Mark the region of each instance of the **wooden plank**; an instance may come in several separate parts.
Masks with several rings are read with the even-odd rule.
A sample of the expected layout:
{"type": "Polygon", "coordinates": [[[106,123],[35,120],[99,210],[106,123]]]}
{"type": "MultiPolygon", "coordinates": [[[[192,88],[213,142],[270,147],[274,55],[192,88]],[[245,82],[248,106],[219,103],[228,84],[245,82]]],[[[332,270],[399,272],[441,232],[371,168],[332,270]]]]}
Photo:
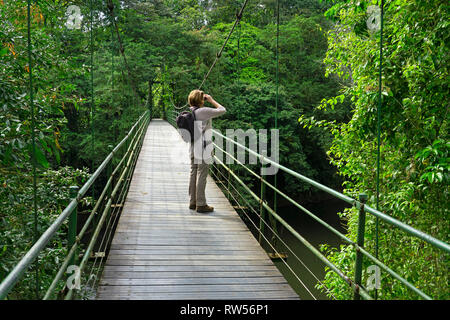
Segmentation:
{"type": "Polygon", "coordinates": [[[218,229],[220,230],[215,229],[212,227],[200,227],[191,226],[179,227],[173,226],[175,227],[166,226],[168,227],[143,227],[138,229],[130,227],[121,227],[116,233],[123,233],[127,235],[131,233],[139,237],[142,236],[154,236],[161,235],[161,236],[173,234],[179,236],[184,236],[188,235],[199,236],[201,235],[205,237],[214,235],[215,236],[222,234],[233,235],[237,236],[246,235],[244,236],[251,235],[248,229],[241,228],[228,228],[224,230],[218,229]]]}
{"type": "Polygon", "coordinates": [[[101,293],[125,293],[129,292],[138,293],[146,293],[151,292],[155,293],[160,292],[165,293],[172,292],[176,292],[180,293],[185,292],[189,293],[198,292],[242,292],[255,291],[262,292],[260,291],[289,290],[290,286],[287,284],[257,284],[247,285],[243,284],[225,285],[197,285],[161,286],[100,286],[98,292],[101,293]]]}
{"type": "Polygon", "coordinates": [[[270,260],[267,255],[264,254],[242,255],[233,254],[235,255],[199,254],[143,254],[123,254],[115,256],[115,258],[134,260],[190,260],[196,260],[200,261],[205,260],[261,260],[265,259],[270,260]]]}
{"type": "Polygon", "coordinates": [[[109,257],[106,263],[106,266],[114,265],[117,266],[229,266],[231,269],[235,266],[262,266],[273,265],[273,263],[270,259],[258,260],[229,260],[225,261],[221,260],[207,260],[205,261],[193,260],[138,260],[122,259],[115,257],[109,257]]]}
{"type": "Polygon", "coordinates": [[[172,278],[138,279],[120,279],[102,278],[99,285],[116,286],[128,285],[137,286],[162,285],[195,285],[228,284],[271,284],[278,283],[285,284],[287,283],[284,277],[280,275],[281,276],[248,278],[233,278],[231,277],[227,278],[223,277],[217,278],[212,277],[210,278],[172,278]]]}
{"type": "MultiPolygon", "coordinates": [[[[151,209],[145,210],[141,213],[143,216],[147,216],[151,215],[156,216],[162,215],[163,216],[169,213],[174,215],[178,214],[195,215],[201,216],[222,217],[230,217],[231,214],[238,214],[226,208],[221,208],[213,204],[215,211],[211,213],[197,213],[196,211],[185,208],[180,208],[176,209],[172,208],[166,208],[151,209]]],[[[133,213],[140,213],[136,210],[133,210],[133,213]]],[[[188,202],[186,199],[186,203],[188,202]]]]}
{"type": "Polygon", "coordinates": [[[157,300],[206,300],[210,299],[215,300],[232,300],[230,299],[242,300],[281,299],[298,300],[299,298],[295,293],[283,291],[266,291],[260,292],[245,291],[241,292],[218,292],[214,294],[209,292],[181,293],[162,293],[158,292],[154,293],[150,292],[142,293],[133,293],[116,295],[116,294],[109,295],[100,293],[98,297],[99,300],[114,300],[118,299],[125,300],[150,300],[148,299],[157,300]]]}
{"type": "Polygon", "coordinates": [[[190,210],[189,214],[169,214],[171,215],[163,214],[155,214],[137,215],[133,214],[128,211],[122,213],[122,216],[126,216],[126,222],[133,223],[145,222],[148,223],[162,223],[173,222],[175,223],[184,221],[193,223],[198,222],[212,222],[216,223],[220,222],[227,223],[242,223],[242,221],[238,215],[225,215],[219,216],[212,214],[198,214],[191,210],[190,210]]]}
{"type": "Polygon", "coordinates": [[[185,239],[188,238],[193,240],[196,239],[200,239],[204,241],[211,240],[211,241],[220,240],[223,236],[223,240],[244,240],[253,235],[247,230],[222,230],[218,231],[213,229],[156,229],[128,230],[126,229],[117,231],[118,239],[143,239],[168,238],[171,234],[175,238],[185,239]],[[131,236],[130,233],[134,233],[131,236]]]}
{"type": "Polygon", "coordinates": [[[242,278],[267,277],[279,276],[279,270],[263,271],[208,271],[196,272],[188,271],[166,272],[162,271],[158,272],[136,271],[127,272],[121,271],[112,271],[108,269],[104,271],[102,277],[105,279],[113,278],[116,279],[137,279],[170,278],[242,278]]]}
{"type": "MultiPolygon", "coordinates": [[[[189,249],[164,249],[166,248],[158,249],[153,249],[149,250],[143,249],[114,249],[110,250],[109,254],[114,256],[127,255],[195,255],[215,254],[218,255],[253,255],[262,256],[261,251],[256,249],[250,250],[221,250],[214,246],[199,249],[197,246],[194,246],[189,249]]],[[[269,257],[266,254],[265,258],[269,257]]]]}
{"type": "Polygon", "coordinates": [[[238,215],[234,213],[221,216],[216,216],[214,212],[206,214],[202,214],[192,210],[185,210],[189,213],[172,214],[162,213],[155,215],[151,214],[147,211],[131,210],[127,210],[122,213],[122,216],[127,216],[127,220],[130,219],[130,221],[136,220],[139,221],[145,220],[152,221],[163,221],[185,219],[192,221],[202,220],[209,221],[241,221],[238,215]]]}
{"type": "Polygon", "coordinates": [[[245,245],[243,244],[238,246],[232,245],[221,245],[219,246],[206,244],[194,246],[188,246],[183,244],[170,246],[156,245],[145,245],[139,244],[135,245],[113,244],[110,249],[113,250],[126,250],[130,249],[135,250],[181,250],[179,251],[187,250],[191,251],[194,250],[202,251],[214,248],[217,252],[224,251],[249,251],[257,250],[252,242],[251,244],[245,245]]]}
{"type": "Polygon", "coordinates": [[[188,230],[209,230],[214,231],[221,230],[220,226],[221,227],[227,227],[223,230],[232,231],[249,231],[246,227],[242,225],[238,225],[228,224],[229,225],[199,223],[173,224],[161,224],[157,225],[145,224],[130,224],[124,223],[119,226],[121,226],[120,231],[126,232],[130,232],[137,231],[134,233],[140,233],[145,232],[149,230],[175,230],[179,231],[188,230]]]}
{"type": "Polygon", "coordinates": [[[164,223],[154,223],[142,221],[142,223],[136,222],[125,222],[119,224],[124,228],[130,228],[136,230],[142,230],[154,228],[168,228],[172,229],[183,228],[187,228],[191,227],[221,230],[221,229],[225,230],[230,229],[248,230],[245,225],[240,224],[236,222],[234,223],[226,222],[222,223],[205,221],[187,221],[183,222],[179,221],[171,221],[169,220],[164,223]]]}
{"type": "Polygon", "coordinates": [[[182,243],[178,238],[167,238],[163,239],[151,238],[124,238],[122,239],[115,239],[114,244],[135,245],[176,245],[181,243],[192,246],[199,245],[203,245],[207,244],[212,246],[229,245],[237,246],[244,245],[254,245],[254,241],[235,239],[237,240],[214,240],[216,241],[197,239],[184,239],[182,243]]]}
{"type": "Polygon", "coordinates": [[[142,223],[162,224],[170,222],[177,223],[195,223],[214,224],[218,224],[221,222],[228,224],[240,224],[242,223],[239,216],[224,215],[220,216],[216,216],[212,214],[205,215],[207,214],[188,215],[185,213],[180,215],[172,214],[171,218],[166,215],[158,214],[149,214],[146,216],[141,216],[139,217],[127,215],[126,214],[127,218],[125,222],[130,224],[143,222],[142,223]]]}
{"type": "Polygon", "coordinates": [[[124,223],[125,224],[121,224],[120,232],[127,232],[136,233],[136,227],[140,226],[139,227],[139,233],[147,232],[149,231],[153,231],[176,230],[181,232],[184,231],[204,230],[207,231],[217,231],[221,229],[220,227],[226,227],[226,231],[243,231],[248,232],[250,231],[243,226],[235,225],[229,225],[225,226],[208,224],[200,224],[188,223],[183,225],[181,224],[176,225],[172,224],[160,225],[142,225],[136,224],[132,225],[124,223]]]}
{"type": "Polygon", "coordinates": [[[170,265],[154,266],[146,265],[142,266],[136,265],[127,266],[119,265],[117,266],[113,265],[109,265],[105,266],[105,271],[130,272],[145,272],[149,273],[156,272],[189,272],[196,273],[207,272],[230,271],[240,272],[241,271],[279,271],[275,266],[271,264],[263,265],[236,265],[232,266],[224,265],[190,265],[170,265]]]}
{"type": "Polygon", "coordinates": [[[214,232],[207,232],[192,234],[190,235],[189,233],[185,234],[180,233],[178,234],[174,234],[171,238],[169,232],[143,234],[135,235],[124,234],[119,231],[116,236],[117,236],[117,241],[134,240],[151,242],[152,241],[182,241],[191,242],[196,241],[196,243],[202,244],[217,241],[220,245],[221,241],[232,241],[238,243],[241,241],[251,242],[246,236],[252,236],[250,233],[246,234],[239,233],[233,234],[227,233],[226,231],[213,233],[214,232]]]}

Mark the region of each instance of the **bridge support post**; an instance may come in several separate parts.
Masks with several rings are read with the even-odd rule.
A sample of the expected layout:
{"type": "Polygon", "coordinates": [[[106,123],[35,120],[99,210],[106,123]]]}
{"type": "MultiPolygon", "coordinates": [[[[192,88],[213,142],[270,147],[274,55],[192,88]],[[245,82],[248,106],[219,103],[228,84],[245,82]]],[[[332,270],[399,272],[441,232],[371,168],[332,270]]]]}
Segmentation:
{"type": "MultiPolygon", "coordinates": [[[[364,246],[365,222],[365,215],[364,206],[368,199],[367,195],[362,192],[359,196],[359,202],[360,200],[359,207],[358,227],[357,244],[359,248],[364,246]]],[[[360,295],[358,291],[358,288],[361,287],[362,281],[362,270],[363,256],[358,247],[356,252],[355,269],[355,275],[354,280],[356,285],[357,285],[357,289],[354,294],[354,300],[360,300],[360,295]]]]}
{"type": "Polygon", "coordinates": [[[152,93],[153,87],[153,79],[149,79],[148,82],[148,87],[149,89],[147,101],[147,106],[149,110],[150,118],[152,117],[153,105],[153,91],[152,93]]]}
{"type": "Polygon", "coordinates": [[[264,232],[265,226],[264,227],[265,217],[265,209],[263,205],[265,198],[265,182],[263,181],[264,177],[261,171],[261,177],[260,182],[261,186],[260,201],[260,217],[259,236],[259,242],[261,246],[262,244],[262,236],[264,232]]]}
{"type": "Polygon", "coordinates": [[[228,169],[229,169],[227,173],[228,174],[227,185],[227,197],[229,201],[231,201],[231,197],[232,199],[230,192],[230,178],[231,164],[230,164],[228,169]]]}
{"type": "MultiPolygon", "coordinates": [[[[77,230],[77,206],[76,206],[69,217],[68,226],[68,246],[67,250],[70,251],[70,250],[75,243],[76,242],[77,230]]],[[[70,201],[76,198],[78,194],[79,188],[78,186],[71,186],[69,189],[70,201]]],[[[69,263],[69,265],[74,265],[76,262],[77,254],[77,250],[72,257],[69,263]]]]}
{"type": "MultiPolygon", "coordinates": [[[[108,180],[111,176],[113,171],[113,169],[114,153],[107,167],[107,178],[108,180]]],[[[107,196],[109,200],[111,198],[112,188],[114,181],[114,179],[112,179],[107,191],[107,196]]],[[[108,145],[108,151],[111,153],[113,149],[113,147],[112,145],[108,145]]]]}

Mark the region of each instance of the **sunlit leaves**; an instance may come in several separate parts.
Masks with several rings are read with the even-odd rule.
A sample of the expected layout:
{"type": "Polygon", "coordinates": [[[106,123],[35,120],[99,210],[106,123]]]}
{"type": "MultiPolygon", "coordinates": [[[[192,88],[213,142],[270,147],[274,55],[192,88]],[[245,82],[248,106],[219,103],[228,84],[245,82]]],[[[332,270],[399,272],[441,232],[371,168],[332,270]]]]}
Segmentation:
{"type": "MultiPolygon", "coordinates": [[[[448,236],[448,216],[446,212],[449,202],[448,172],[449,168],[448,147],[448,73],[449,57],[448,53],[449,13],[443,1],[397,1],[385,2],[382,87],[381,122],[380,208],[385,212],[421,230],[445,240],[448,236]]],[[[375,33],[369,36],[364,30],[367,5],[379,4],[372,1],[339,1],[326,14],[337,22],[335,28],[328,33],[329,49],[325,60],[328,76],[338,75],[343,81],[343,94],[353,102],[352,120],[335,128],[319,119],[303,117],[299,120],[306,126],[319,126],[333,129],[334,139],[329,154],[343,176],[347,178],[345,191],[355,196],[360,192],[367,192],[372,195],[368,205],[375,205],[377,142],[377,113],[379,106],[379,84],[378,75],[380,64],[380,33],[375,33]]],[[[438,298],[448,298],[448,292],[445,287],[447,271],[446,266],[437,259],[439,252],[422,243],[419,247],[411,237],[402,236],[401,232],[382,224],[379,242],[382,258],[400,271],[417,286],[438,298]]],[[[417,298],[412,293],[391,279],[385,278],[382,282],[382,298],[417,298]]],[[[374,249],[374,223],[369,220],[366,235],[367,247],[374,249]]],[[[329,273],[325,281],[337,289],[333,290],[337,295],[345,285],[336,280],[336,276],[329,273]]],[[[348,252],[330,252],[330,258],[342,264],[348,252]]],[[[356,215],[349,215],[350,236],[356,234],[356,215]]],[[[324,100],[320,108],[326,110],[336,107],[336,99],[324,100]]]]}

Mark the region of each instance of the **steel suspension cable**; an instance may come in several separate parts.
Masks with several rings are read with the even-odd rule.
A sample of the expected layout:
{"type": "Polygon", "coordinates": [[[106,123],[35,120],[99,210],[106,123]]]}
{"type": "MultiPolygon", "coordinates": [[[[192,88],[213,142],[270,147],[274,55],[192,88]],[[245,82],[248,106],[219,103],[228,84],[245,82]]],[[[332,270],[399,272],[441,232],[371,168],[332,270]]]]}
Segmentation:
{"type": "MultiPolygon", "coordinates": [[[[118,195],[113,209],[110,215],[102,238],[99,247],[99,251],[106,253],[108,245],[111,243],[111,239],[113,228],[117,225],[120,214],[126,199],[131,182],[133,171],[143,143],[143,137],[138,137],[146,129],[142,127],[135,132],[135,137],[130,142],[130,147],[131,152],[126,162],[124,170],[127,170],[126,175],[123,180],[123,186],[118,195]],[[136,147],[136,152],[133,151],[136,147]]],[[[98,275],[106,255],[101,255],[99,264],[97,268],[97,272],[93,276],[93,271],[97,262],[98,256],[97,254],[94,263],[88,281],[93,280],[92,288],[94,288],[99,279],[98,275]]],[[[126,160],[125,156],[124,160],[126,160]]]]}
{"type": "MultiPolygon", "coordinates": [[[[31,28],[31,0],[27,0],[27,40],[28,62],[29,84],[29,91],[31,118],[31,131],[32,149],[31,160],[33,169],[33,202],[34,222],[34,226],[33,233],[34,243],[36,243],[38,239],[38,224],[37,201],[37,182],[36,159],[36,153],[35,130],[36,125],[35,122],[34,106],[33,83],[33,77],[32,70],[33,72],[32,55],[31,28]]],[[[39,299],[39,259],[36,259],[35,266],[35,291],[36,299],[39,299]]]]}
{"type": "MultiPolygon", "coordinates": [[[[235,29],[238,23],[240,27],[240,20],[242,19],[243,13],[246,7],[249,0],[245,0],[241,8],[237,14],[236,13],[236,18],[233,25],[222,46],[218,53],[216,55],[215,59],[210,67],[208,71],[205,75],[202,82],[198,88],[198,90],[201,90],[209,76],[210,76],[211,72],[220,58],[221,58],[223,51],[225,48],[229,40],[235,29]]],[[[180,107],[174,106],[176,110],[182,110],[188,107],[187,103],[180,107]]]]}
{"type": "Polygon", "coordinates": [[[122,92],[124,97],[126,97],[125,92],[124,84],[127,83],[134,95],[133,98],[133,103],[139,104],[140,98],[140,92],[137,87],[132,76],[130,66],[129,68],[128,62],[126,58],[125,51],[117,24],[115,18],[114,10],[115,6],[112,0],[107,0],[107,7],[109,11],[111,20],[111,25],[114,34],[115,30],[118,46],[118,50],[122,57],[123,61],[121,72],[123,81],[122,92]],[[127,76],[125,76],[124,70],[125,68],[127,72],[127,76]]]}
{"type": "MultiPolygon", "coordinates": [[[[127,188],[123,188],[120,192],[118,199],[120,199],[116,203],[111,213],[110,213],[108,221],[105,228],[105,231],[100,242],[98,250],[99,253],[105,252],[106,254],[107,247],[110,241],[111,236],[113,227],[116,224],[120,209],[118,209],[120,204],[124,197],[125,193],[124,190],[127,188]]],[[[89,287],[90,280],[92,282],[91,289],[93,290],[95,287],[99,272],[100,272],[104,257],[104,255],[100,256],[99,264],[94,275],[94,273],[99,255],[95,255],[94,261],[91,267],[91,271],[88,277],[88,279],[85,285],[85,288],[89,287]]],[[[126,181],[128,181],[131,174],[131,169],[127,174],[126,181]]]]}
{"type": "MultiPolygon", "coordinates": [[[[279,130],[278,129],[278,116],[279,94],[279,33],[280,17],[279,12],[280,14],[280,2],[281,1],[277,0],[277,7],[276,26],[277,24],[276,31],[276,90],[275,113],[275,129],[279,130]]],[[[278,193],[274,192],[274,202],[273,206],[275,211],[277,211],[277,194],[278,193]]],[[[277,187],[277,173],[275,173],[274,178],[274,185],[276,189],[277,187]]],[[[272,222],[275,223],[274,228],[276,224],[276,222],[272,222]]]]}
{"type": "MultiPolygon", "coordinates": [[[[117,200],[114,208],[110,214],[110,217],[107,224],[105,228],[105,232],[101,240],[99,248],[100,252],[106,252],[107,248],[110,243],[113,229],[117,224],[120,214],[119,214],[123,207],[124,202],[131,182],[132,174],[132,170],[128,170],[124,186],[121,190],[118,197],[118,202],[117,200]],[[105,249],[102,251],[102,247],[105,249]]],[[[86,286],[88,286],[90,280],[92,279],[92,289],[96,287],[96,282],[97,284],[99,280],[99,276],[98,276],[106,254],[100,256],[100,261],[94,276],[93,271],[97,262],[98,255],[95,256],[95,260],[88,279],[86,286]]],[[[133,156],[133,163],[137,162],[138,152],[133,156]]],[[[142,140],[138,144],[142,145],[142,140]]]]}
{"type": "MultiPolygon", "coordinates": [[[[314,295],[298,276],[286,262],[282,259],[283,262],[299,282],[313,298],[314,300],[318,300],[317,299],[314,295]]],[[[261,235],[274,252],[279,254],[279,253],[276,249],[266,237],[263,233],[260,233],[261,235]]],[[[251,224],[256,228],[254,229],[258,229],[257,225],[253,222],[251,218],[247,215],[251,224]]],[[[274,234],[275,231],[263,220],[261,220],[274,234]]],[[[218,170],[216,171],[221,174],[224,179],[227,180],[227,178],[218,170]]],[[[224,167],[225,163],[224,165],[219,159],[215,157],[217,161],[221,163],[224,167]]],[[[255,212],[256,215],[261,219],[261,217],[259,214],[255,212]]],[[[220,183],[225,187],[223,188],[226,188],[224,184],[220,183]]],[[[233,198],[237,203],[237,201],[233,196],[233,198]]],[[[244,199],[242,196],[240,197],[244,199]]]]}
{"type": "MultiPolygon", "coordinates": [[[[106,253],[107,246],[110,242],[112,231],[112,227],[116,224],[119,214],[118,214],[122,207],[127,194],[126,190],[127,191],[131,182],[132,172],[131,168],[126,172],[126,177],[121,181],[124,181],[124,185],[120,191],[113,209],[109,216],[109,218],[105,228],[105,231],[102,237],[98,250],[101,252],[103,246],[106,253]]],[[[142,126],[137,132],[135,137],[131,140],[129,149],[133,149],[133,145],[138,147],[138,151],[142,146],[142,140],[138,140],[137,137],[144,129],[142,126]]],[[[132,167],[135,165],[139,152],[133,152],[128,159],[125,157],[120,161],[126,163],[125,167],[128,167],[128,162],[130,162],[132,167]]],[[[102,255],[96,275],[93,277],[95,286],[95,281],[98,277],[98,273],[104,257],[102,255]]],[[[90,279],[96,264],[98,256],[96,256],[91,271],[88,282],[90,279]]]]}
{"type": "MultiPolygon", "coordinates": [[[[306,265],[295,253],[283,240],[271,227],[266,221],[262,220],[262,221],[268,228],[292,254],[305,268],[320,284],[324,287],[326,291],[336,299],[336,298],[333,294],[318,278],[306,265]]],[[[246,205],[250,207],[257,217],[261,218],[260,214],[254,209],[251,205],[232,183],[230,184],[236,192],[244,201],[246,205]]],[[[263,234],[261,235],[272,248],[274,252],[279,253],[276,249],[263,234]]],[[[245,209],[243,210],[255,228],[258,229],[254,222],[253,222],[245,209]]],[[[224,179],[228,181],[226,177],[217,168],[217,170],[221,175],[224,179]]],[[[231,195],[235,202],[239,204],[239,201],[232,195],[231,195]]],[[[225,189],[226,187],[223,182],[219,181],[225,189]]],[[[213,173],[213,175],[217,178],[219,177],[213,173]]],[[[285,261],[282,259],[283,263],[285,261]]],[[[216,179],[219,180],[221,179],[216,179]]]]}
{"type": "MultiPolygon", "coordinates": [[[[269,229],[281,242],[297,259],[313,276],[320,284],[324,286],[325,290],[329,293],[336,299],[336,298],[320,280],[309,269],[303,262],[281,238],[268,224],[266,221],[262,220],[262,221],[269,229]]],[[[241,162],[233,156],[218,146],[214,146],[217,148],[228,156],[238,164],[242,167],[244,168],[253,175],[255,175],[255,173],[251,170],[245,166],[245,164],[241,162]]],[[[241,194],[233,184],[230,184],[233,188],[241,197],[257,216],[261,219],[261,216],[241,194]]],[[[263,182],[272,188],[276,188],[275,187],[266,181],[263,182]]],[[[262,177],[256,176],[257,178],[261,178],[262,177]]],[[[238,202],[236,199],[234,201],[238,202]]]]}
{"type": "MultiPolygon", "coordinates": [[[[113,104],[114,98],[113,94],[114,90],[114,54],[115,50],[114,45],[114,32],[112,22],[111,23],[111,98],[111,107],[113,104]]],[[[95,260],[92,266],[91,267],[91,272],[88,277],[88,279],[86,283],[85,288],[89,286],[89,282],[91,279],[92,271],[95,267],[96,262],[97,260],[97,256],[95,256],[95,260]]],[[[97,251],[101,251],[101,244],[99,250],[97,251]]],[[[116,143],[116,136],[114,142],[116,143]]],[[[112,21],[112,17],[110,17],[111,19],[112,21]]],[[[109,221],[108,224],[109,226],[109,221]]],[[[103,243],[103,238],[102,241],[103,243]]]]}
{"type": "Polygon", "coordinates": [[[242,17],[244,11],[246,7],[249,0],[245,0],[240,10],[236,15],[236,18],[234,23],[230,31],[221,48],[218,53],[217,53],[214,61],[209,70],[204,77],[204,78],[201,84],[198,89],[200,90],[201,89],[208,78],[211,72],[220,58],[223,52],[223,51],[235,29],[236,25],[238,24],[242,17]]]}
{"type": "MultiPolygon", "coordinates": [[[[381,119],[382,97],[382,83],[383,43],[383,27],[384,5],[384,0],[381,0],[380,23],[380,34],[379,57],[380,61],[379,68],[379,84],[378,97],[377,120],[377,162],[376,185],[376,210],[379,210],[380,177],[380,162],[381,126],[381,119]]],[[[378,260],[379,250],[379,220],[376,216],[375,231],[375,256],[378,260]]],[[[377,289],[375,289],[375,300],[377,300],[377,289]]]]}
{"type": "MultiPolygon", "coordinates": [[[[111,100],[110,105],[111,103],[111,109],[112,109],[114,102],[114,87],[115,89],[114,82],[114,55],[115,51],[114,44],[114,32],[111,23],[111,100]]],[[[114,141],[115,145],[117,142],[116,129],[115,127],[113,128],[114,132],[114,141]]]]}
{"type": "MultiPolygon", "coordinates": [[[[94,102],[94,63],[93,59],[94,55],[93,48],[93,0],[90,0],[90,68],[90,85],[91,107],[90,113],[91,123],[91,137],[92,159],[91,163],[92,167],[92,172],[94,171],[95,165],[94,159],[95,151],[95,143],[94,120],[95,109],[94,102]]],[[[93,185],[92,190],[92,198],[95,202],[95,189],[93,185]]]]}
{"type": "Polygon", "coordinates": [[[138,87],[135,82],[130,69],[126,58],[125,51],[117,24],[115,20],[114,9],[115,7],[112,1],[113,0],[107,0],[107,4],[114,28],[116,32],[117,40],[118,40],[120,55],[121,53],[128,75],[128,80],[131,87],[133,91],[134,95],[138,102],[139,102],[140,96],[138,87]]]}
{"type": "Polygon", "coordinates": [[[238,24],[238,32],[237,49],[237,73],[238,84],[240,81],[240,72],[241,68],[240,63],[240,48],[241,30],[242,26],[241,25],[241,21],[239,21],[238,24]]]}

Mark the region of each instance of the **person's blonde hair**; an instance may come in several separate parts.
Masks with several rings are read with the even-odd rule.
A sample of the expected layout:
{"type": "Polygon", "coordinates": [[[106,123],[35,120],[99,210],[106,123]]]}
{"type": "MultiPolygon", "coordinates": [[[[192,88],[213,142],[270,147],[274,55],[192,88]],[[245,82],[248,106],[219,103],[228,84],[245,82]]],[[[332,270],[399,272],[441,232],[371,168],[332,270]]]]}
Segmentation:
{"type": "Polygon", "coordinates": [[[196,89],[196,90],[191,91],[188,97],[188,102],[190,106],[195,106],[199,107],[203,104],[204,100],[204,92],[196,89]]]}

